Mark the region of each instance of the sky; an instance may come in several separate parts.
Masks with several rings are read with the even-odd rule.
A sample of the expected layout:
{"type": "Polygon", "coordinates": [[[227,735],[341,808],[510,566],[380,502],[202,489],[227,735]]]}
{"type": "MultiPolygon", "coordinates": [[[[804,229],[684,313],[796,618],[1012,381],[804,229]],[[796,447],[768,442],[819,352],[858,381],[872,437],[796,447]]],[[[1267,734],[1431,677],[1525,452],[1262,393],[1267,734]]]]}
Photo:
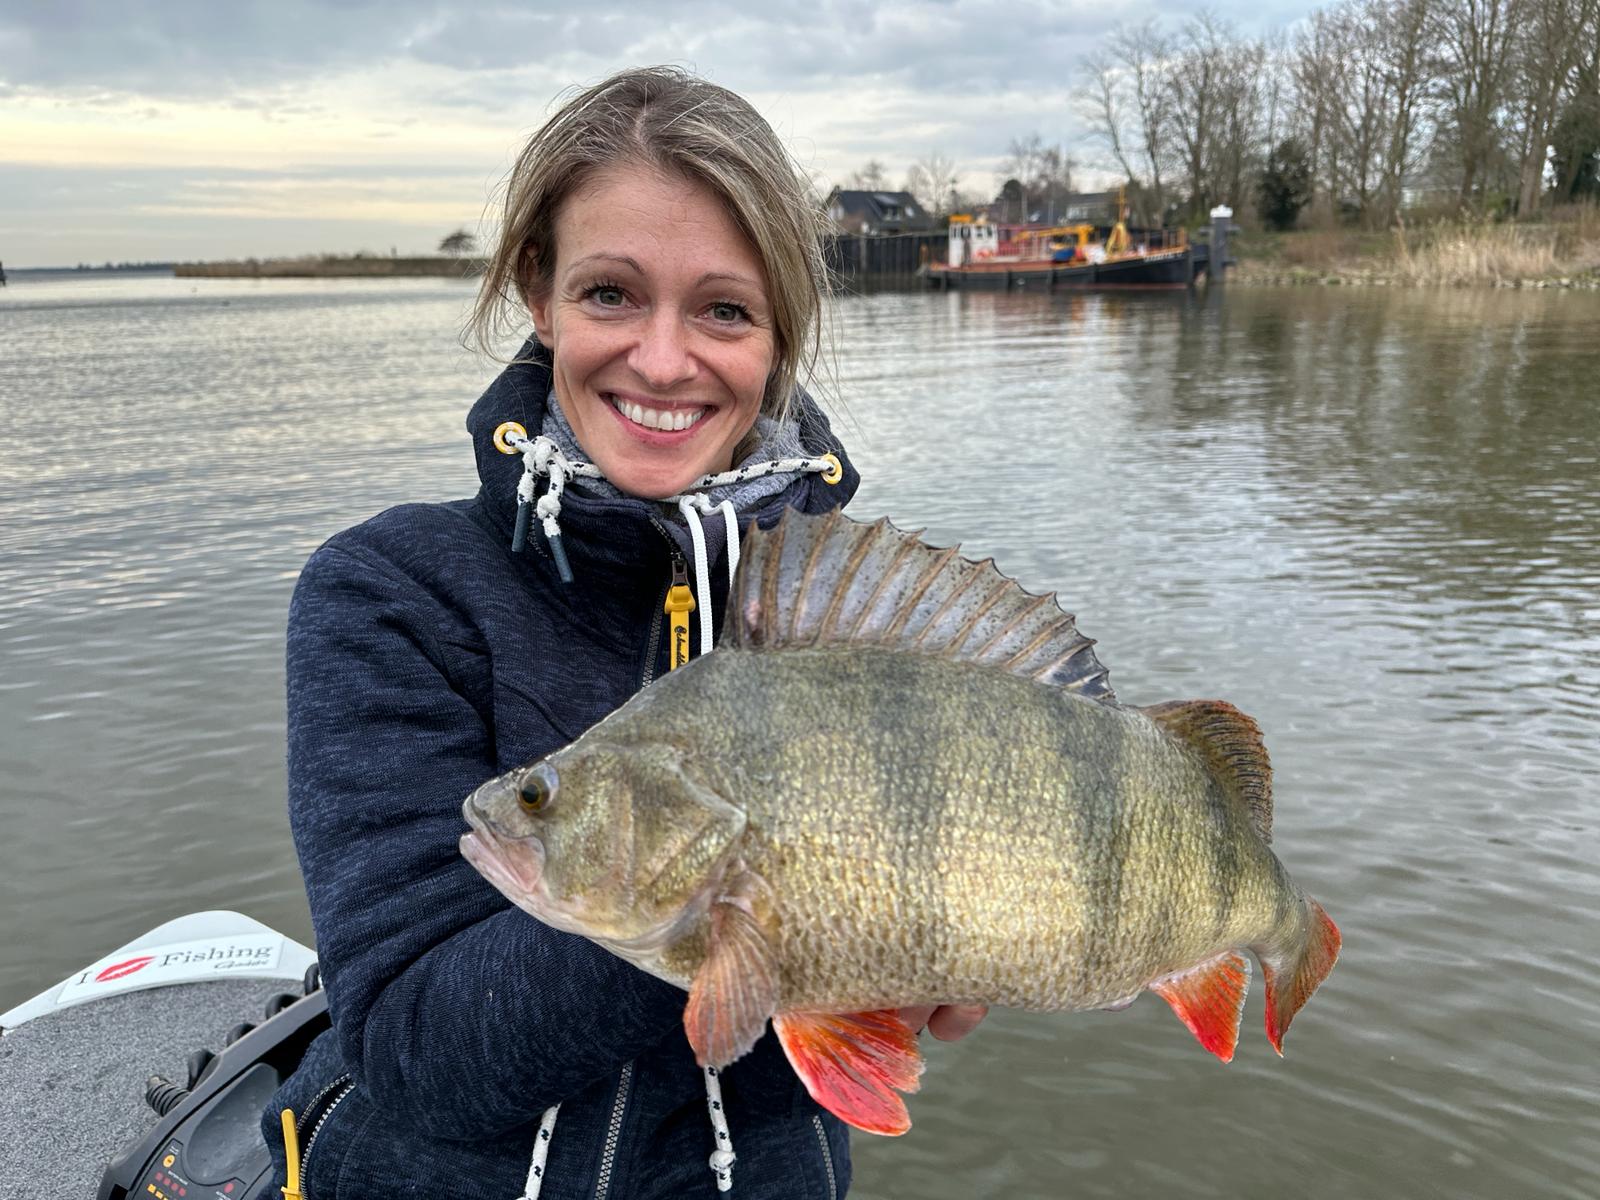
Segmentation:
{"type": "MultiPolygon", "coordinates": [[[[1078,62],[1114,24],[1152,17],[1176,28],[1195,7],[1152,0],[1122,7],[1089,0],[827,0],[785,5],[761,0],[612,0],[596,5],[527,0],[473,5],[403,0],[0,0],[0,260],[7,268],[363,252],[433,253],[442,237],[460,227],[485,237],[496,221],[497,190],[518,150],[565,92],[631,65],[673,62],[740,93],[757,106],[824,190],[876,158],[897,186],[914,160],[936,151],[957,162],[966,190],[992,194],[1010,140],[1034,133],[1069,150],[1087,187],[1105,180],[1106,155],[1080,115],[1078,62]]],[[[1290,23],[1316,6],[1308,0],[1223,0],[1211,9],[1248,33],[1290,23]]]]}

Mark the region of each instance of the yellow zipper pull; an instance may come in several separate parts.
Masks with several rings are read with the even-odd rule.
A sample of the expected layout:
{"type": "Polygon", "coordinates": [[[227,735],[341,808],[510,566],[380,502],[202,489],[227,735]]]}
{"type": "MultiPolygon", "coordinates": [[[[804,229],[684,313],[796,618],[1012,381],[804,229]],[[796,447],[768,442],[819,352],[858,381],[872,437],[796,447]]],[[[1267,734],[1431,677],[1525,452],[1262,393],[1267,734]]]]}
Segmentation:
{"type": "Polygon", "coordinates": [[[302,1200],[299,1175],[300,1171],[300,1156],[296,1123],[293,1111],[286,1107],[281,1114],[283,1137],[286,1155],[286,1185],[280,1189],[285,1200],[302,1200]]]}
{"type": "Polygon", "coordinates": [[[669,670],[678,667],[689,659],[689,614],[695,610],[696,602],[688,583],[687,565],[681,555],[673,553],[672,580],[663,609],[669,615],[669,670]]]}

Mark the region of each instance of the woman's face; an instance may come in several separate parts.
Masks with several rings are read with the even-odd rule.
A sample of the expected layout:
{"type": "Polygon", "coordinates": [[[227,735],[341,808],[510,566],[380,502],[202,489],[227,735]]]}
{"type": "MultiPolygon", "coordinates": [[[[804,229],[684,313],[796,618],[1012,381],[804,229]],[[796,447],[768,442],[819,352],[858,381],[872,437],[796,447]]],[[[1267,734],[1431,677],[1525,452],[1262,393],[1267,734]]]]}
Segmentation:
{"type": "Polygon", "coordinates": [[[555,265],[549,294],[534,297],[529,307],[539,339],[553,352],[556,395],[583,451],[615,486],[633,495],[655,499],[680,492],[701,475],[730,468],[735,447],[754,424],[774,359],[775,337],[762,262],[715,194],[704,185],[642,166],[624,165],[600,171],[566,199],[555,218],[555,265]]]}

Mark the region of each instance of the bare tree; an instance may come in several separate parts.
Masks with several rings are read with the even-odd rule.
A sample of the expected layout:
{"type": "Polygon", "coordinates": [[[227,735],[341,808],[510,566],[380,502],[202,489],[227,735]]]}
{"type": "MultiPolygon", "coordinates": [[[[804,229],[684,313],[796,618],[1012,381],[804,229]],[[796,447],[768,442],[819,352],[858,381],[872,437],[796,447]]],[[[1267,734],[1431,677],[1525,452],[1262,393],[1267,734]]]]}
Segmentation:
{"type": "Polygon", "coordinates": [[[889,186],[887,170],[882,161],[871,159],[851,175],[849,182],[851,188],[860,190],[879,191],[887,190],[889,186]]]}
{"type": "Polygon", "coordinates": [[[1416,135],[1424,116],[1424,107],[1431,82],[1427,73],[1427,37],[1434,0],[1372,0],[1378,15],[1379,36],[1385,51],[1385,68],[1391,115],[1379,194],[1378,218],[1385,227],[1397,219],[1402,203],[1405,178],[1415,165],[1416,135]]]}
{"type": "Polygon", "coordinates": [[[1553,132],[1567,97],[1574,93],[1587,51],[1591,53],[1599,35],[1595,31],[1596,0],[1529,0],[1516,36],[1516,72],[1512,86],[1518,94],[1519,144],[1518,213],[1529,214],[1538,209],[1543,189],[1542,181],[1553,132]],[[1587,28],[1588,40],[1576,35],[1587,28]]]}
{"type": "Polygon", "coordinates": [[[1003,174],[1021,184],[1026,216],[1053,222],[1064,215],[1067,200],[1072,191],[1073,161],[1059,145],[1047,145],[1035,131],[1025,137],[1011,140],[1002,168],[1003,174]]]}
{"type": "Polygon", "coordinates": [[[937,216],[944,217],[957,209],[957,194],[962,179],[954,161],[935,149],[912,164],[907,173],[904,189],[916,196],[937,216]]]}
{"type": "Polygon", "coordinates": [[[1223,102],[1221,93],[1226,78],[1229,30],[1222,19],[1207,9],[1184,24],[1171,70],[1165,76],[1170,103],[1169,123],[1175,137],[1188,192],[1187,205],[1191,214],[1203,214],[1212,206],[1214,195],[1209,169],[1212,157],[1212,138],[1216,135],[1223,102]]]}
{"type": "Polygon", "coordinates": [[[1244,206],[1250,184],[1246,181],[1256,174],[1262,155],[1265,107],[1261,93],[1266,55],[1264,44],[1258,41],[1246,41],[1229,46],[1223,59],[1225,70],[1219,82],[1217,107],[1218,127],[1211,141],[1211,159],[1208,170],[1213,200],[1239,207],[1244,206]]]}
{"type": "Polygon", "coordinates": [[[1311,151],[1316,179],[1331,210],[1353,210],[1372,227],[1386,227],[1397,214],[1406,175],[1416,163],[1416,135],[1432,83],[1427,45],[1428,15],[1435,0],[1343,0],[1312,15],[1295,41],[1292,66],[1297,92],[1297,129],[1311,151]]]}
{"type": "Polygon", "coordinates": [[[1326,13],[1320,11],[1312,14],[1296,35],[1291,60],[1291,75],[1296,89],[1298,105],[1297,122],[1302,140],[1308,150],[1312,174],[1314,212],[1320,203],[1323,211],[1330,213],[1336,210],[1338,189],[1338,143],[1334,113],[1342,86],[1343,59],[1338,44],[1338,24],[1326,13]]]}
{"type": "Polygon", "coordinates": [[[1164,223],[1167,202],[1162,177],[1167,155],[1167,134],[1170,124],[1171,89],[1166,85],[1173,53],[1169,42],[1151,19],[1138,27],[1114,30],[1108,41],[1110,52],[1123,67],[1132,99],[1138,142],[1147,172],[1150,211],[1145,218],[1156,224],[1164,223]]]}
{"type": "Polygon", "coordinates": [[[1507,102],[1513,62],[1510,49],[1517,28],[1523,20],[1528,0],[1439,0],[1430,32],[1441,52],[1436,74],[1439,94],[1455,140],[1460,205],[1468,206],[1481,189],[1499,145],[1501,119],[1507,102]]]}
{"type": "Polygon", "coordinates": [[[1134,181],[1138,176],[1124,149],[1124,125],[1126,118],[1125,86],[1122,68],[1107,50],[1100,49],[1084,57],[1082,64],[1085,78],[1076,91],[1077,106],[1093,132],[1107,144],[1124,178],[1134,181]]]}

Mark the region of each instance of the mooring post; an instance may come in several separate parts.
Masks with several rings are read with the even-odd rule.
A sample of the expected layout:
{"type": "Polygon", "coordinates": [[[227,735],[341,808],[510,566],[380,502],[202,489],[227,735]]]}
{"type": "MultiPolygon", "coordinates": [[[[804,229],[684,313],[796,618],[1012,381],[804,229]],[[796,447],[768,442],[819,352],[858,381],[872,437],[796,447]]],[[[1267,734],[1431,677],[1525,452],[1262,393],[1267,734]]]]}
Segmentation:
{"type": "Polygon", "coordinates": [[[1221,204],[1210,211],[1211,227],[1209,254],[1207,267],[1208,285],[1220,285],[1225,283],[1227,269],[1238,262],[1230,257],[1228,241],[1230,233],[1240,232],[1239,227],[1232,224],[1232,208],[1221,204]]]}

